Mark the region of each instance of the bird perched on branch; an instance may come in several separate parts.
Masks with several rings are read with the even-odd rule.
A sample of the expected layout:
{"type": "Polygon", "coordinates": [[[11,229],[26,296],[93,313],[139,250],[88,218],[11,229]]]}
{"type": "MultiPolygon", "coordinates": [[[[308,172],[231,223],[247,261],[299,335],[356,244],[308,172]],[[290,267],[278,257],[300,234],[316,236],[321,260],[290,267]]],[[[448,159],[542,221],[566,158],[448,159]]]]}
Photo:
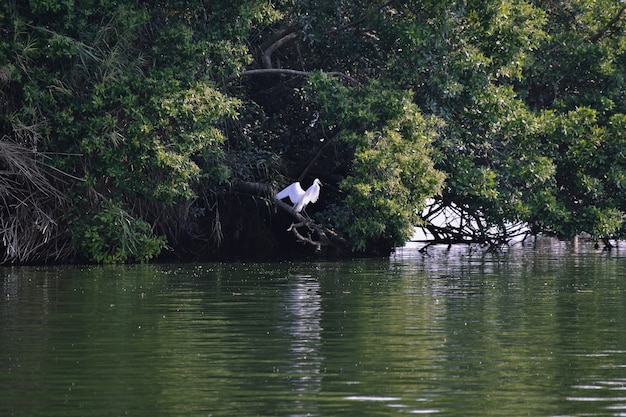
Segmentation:
{"type": "Polygon", "coordinates": [[[289,197],[290,201],[292,202],[294,211],[298,213],[303,212],[306,216],[305,207],[310,203],[314,203],[319,199],[320,189],[322,184],[320,180],[316,178],[311,186],[305,191],[301,186],[299,182],[294,182],[279,192],[275,197],[279,200],[289,197]]]}

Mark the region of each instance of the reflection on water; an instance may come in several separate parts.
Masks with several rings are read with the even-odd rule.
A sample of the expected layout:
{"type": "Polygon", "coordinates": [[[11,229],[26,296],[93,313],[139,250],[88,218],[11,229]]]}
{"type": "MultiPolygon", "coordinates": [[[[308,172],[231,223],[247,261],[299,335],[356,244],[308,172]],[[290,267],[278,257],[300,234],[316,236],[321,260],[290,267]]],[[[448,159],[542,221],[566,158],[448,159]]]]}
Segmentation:
{"type": "Polygon", "coordinates": [[[308,275],[293,275],[288,278],[294,283],[289,285],[284,302],[286,315],[284,324],[281,329],[290,337],[287,361],[283,366],[284,372],[292,387],[291,390],[294,394],[296,415],[315,415],[319,413],[314,396],[322,390],[322,381],[321,370],[324,359],[321,355],[322,330],[321,323],[321,298],[319,281],[308,275]]]}
{"type": "Polygon", "coordinates": [[[616,415],[626,415],[626,350],[607,350],[594,353],[583,354],[581,360],[587,360],[594,363],[595,372],[581,379],[578,384],[572,386],[567,400],[577,404],[573,407],[580,409],[588,409],[591,413],[595,409],[604,408],[616,415]]]}
{"type": "Polygon", "coordinates": [[[389,416],[402,414],[468,416],[626,416],[626,256],[620,251],[602,252],[586,246],[541,241],[503,254],[489,254],[464,248],[432,248],[427,255],[410,248],[399,249],[390,259],[291,263],[115,266],[83,268],[75,267],[1,268],[2,298],[0,309],[0,416],[105,416],[128,415],[175,416],[358,416],[389,416]]]}

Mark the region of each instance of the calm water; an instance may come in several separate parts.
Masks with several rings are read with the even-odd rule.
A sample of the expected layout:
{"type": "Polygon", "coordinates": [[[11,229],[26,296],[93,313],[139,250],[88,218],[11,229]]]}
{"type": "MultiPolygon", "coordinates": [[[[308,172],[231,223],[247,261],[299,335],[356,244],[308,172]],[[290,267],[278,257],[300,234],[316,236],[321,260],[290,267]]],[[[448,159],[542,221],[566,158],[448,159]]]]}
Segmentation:
{"type": "Polygon", "coordinates": [[[0,269],[2,289],[0,304],[0,416],[394,416],[410,414],[452,416],[626,416],[626,251],[600,252],[583,246],[577,251],[565,243],[515,249],[501,256],[433,249],[427,258],[410,249],[401,249],[389,259],[296,263],[157,265],[90,267],[25,267],[0,269]]]}

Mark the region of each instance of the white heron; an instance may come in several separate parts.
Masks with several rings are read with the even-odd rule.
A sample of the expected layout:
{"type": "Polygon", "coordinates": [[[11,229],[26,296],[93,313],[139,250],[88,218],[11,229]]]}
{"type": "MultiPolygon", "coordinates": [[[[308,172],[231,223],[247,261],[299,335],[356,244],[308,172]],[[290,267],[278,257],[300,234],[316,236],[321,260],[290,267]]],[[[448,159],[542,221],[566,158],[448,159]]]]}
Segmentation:
{"type": "Polygon", "coordinates": [[[299,182],[294,182],[279,192],[275,197],[279,200],[289,197],[290,201],[292,202],[294,211],[298,213],[302,212],[306,213],[304,210],[309,203],[314,203],[318,200],[320,192],[320,188],[322,184],[320,180],[316,178],[311,186],[305,191],[301,186],[299,182]]]}

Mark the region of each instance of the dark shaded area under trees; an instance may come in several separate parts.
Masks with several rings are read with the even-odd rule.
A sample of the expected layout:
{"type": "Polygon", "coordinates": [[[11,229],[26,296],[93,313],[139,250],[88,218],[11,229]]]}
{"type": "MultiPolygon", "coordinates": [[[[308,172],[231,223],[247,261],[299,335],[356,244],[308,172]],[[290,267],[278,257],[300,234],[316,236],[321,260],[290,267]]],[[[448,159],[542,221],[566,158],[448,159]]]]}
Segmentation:
{"type": "Polygon", "coordinates": [[[476,243],[493,248],[507,243],[514,235],[543,233],[566,239],[581,234],[607,241],[624,238],[626,203],[626,4],[617,0],[538,1],[343,1],[167,0],[120,2],[113,0],[8,0],[0,5],[0,227],[2,262],[134,262],[155,259],[264,259],[321,254],[326,256],[385,255],[411,237],[415,226],[422,225],[441,243],[476,243]],[[316,177],[324,183],[320,200],[308,208],[311,218],[302,217],[272,196],[294,180],[308,187],[316,177]],[[434,222],[444,213],[455,213],[455,222],[434,222]]]}

